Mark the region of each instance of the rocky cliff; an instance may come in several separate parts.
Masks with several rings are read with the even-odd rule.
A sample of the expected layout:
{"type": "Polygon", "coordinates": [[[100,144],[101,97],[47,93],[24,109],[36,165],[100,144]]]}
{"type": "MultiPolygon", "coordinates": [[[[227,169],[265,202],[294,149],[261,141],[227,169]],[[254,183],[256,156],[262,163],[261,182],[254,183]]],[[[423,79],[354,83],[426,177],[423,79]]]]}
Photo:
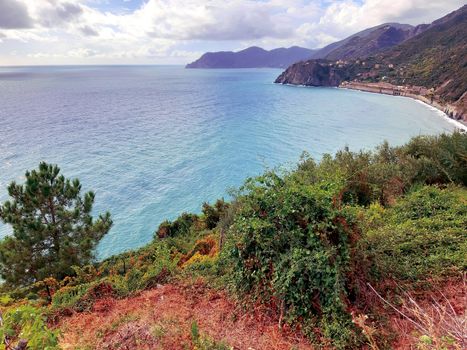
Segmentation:
{"type": "Polygon", "coordinates": [[[326,61],[320,61],[310,60],[308,61],[295,63],[280,75],[275,81],[275,83],[299,85],[312,86],[339,86],[340,83],[348,77],[348,75],[344,69],[332,65],[326,61]]]}

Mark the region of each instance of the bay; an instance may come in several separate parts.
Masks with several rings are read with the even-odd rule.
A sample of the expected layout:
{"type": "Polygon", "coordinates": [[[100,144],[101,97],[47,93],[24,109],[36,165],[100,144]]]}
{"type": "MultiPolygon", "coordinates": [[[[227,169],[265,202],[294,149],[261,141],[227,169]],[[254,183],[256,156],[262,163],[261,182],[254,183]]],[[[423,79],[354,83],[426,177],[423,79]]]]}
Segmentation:
{"type": "MultiPolygon", "coordinates": [[[[110,210],[115,224],[98,246],[98,258],[141,246],[150,241],[159,223],[166,219],[173,219],[183,211],[199,212],[202,203],[226,196],[229,188],[239,186],[246,177],[260,174],[265,168],[279,166],[292,167],[304,150],[318,159],[325,153],[333,153],[347,145],[351,150],[370,149],[386,140],[395,145],[403,144],[412,136],[453,131],[454,126],[440,116],[439,112],[410,99],[331,88],[303,88],[271,84],[281,71],[276,69],[190,70],[177,66],[50,66],[44,67],[0,67],[0,201],[8,199],[7,186],[12,180],[23,182],[25,170],[36,168],[41,160],[58,164],[66,176],[80,179],[84,189],[96,191],[95,214],[110,210]]],[[[0,237],[10,233],[11,227],[0,224],[0,237]]]]}

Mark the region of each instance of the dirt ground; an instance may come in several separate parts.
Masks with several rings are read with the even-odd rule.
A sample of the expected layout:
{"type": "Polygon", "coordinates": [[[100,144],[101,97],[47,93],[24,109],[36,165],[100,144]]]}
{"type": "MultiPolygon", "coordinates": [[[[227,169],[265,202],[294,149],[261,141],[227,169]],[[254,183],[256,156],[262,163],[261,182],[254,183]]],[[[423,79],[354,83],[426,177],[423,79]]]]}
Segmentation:
{"type": "MultiPolygon", "coordinates": [[[[62,332],[61,347],[65,349],[147,350],[152,349],[191,350],[198,349],[192,344],[191,331],[192,324],[196,322],[201,336],[220,342],[236,350],[300,350],[313,349],[313,345],[299,333],[284,328],[279,329],[277,315],[269,315],[267,309],[245,310],[240,307],[223,292],[211,289],[201,282],[188,285],[173,284],[161,285],[155,288],[124,299],[117,299],[109,297],[97,300],[94,304],[91,312],[76,313],[60,318],[58,325],[62,332]]],[[[465,326],[467,322],[467,287],[465,278],[446,283],[435,290],[413,295],[418,301],[416,307],[409,303],[409,309],[400,308],[404,313],[428,330],[430,334],[441,339],[442,329],[449,329],[465,336],[465,326]]],[[[381,313],[388,316],[386,327],[392,348],[397,350],[410,349],[417,349],[420,335],[413,323],[386,305],[380,304],[381,313]]]]}
{"type": "Polygon", "coordinates": [[[279,329],[277,321],[261,312],[247,312],[236,307],[234,302],[229,299],[225,293],[212,290],[200,282],[190,286],[167,284],[151,290],[144,291],[136,296],[120,300],[109,298],[99,300],[94,304],[92,312],[84,313],[75,313],[71,316],[62,319],[59,325],[63,335],[60,346],[64,349],[136,349],[140,350],[151,349],[194,349],[191,340],[191,327],[194,321],[198,325],[200,334],[240,350],[281,349],[312,349],[311,345],[302,336],[279,329]]]}

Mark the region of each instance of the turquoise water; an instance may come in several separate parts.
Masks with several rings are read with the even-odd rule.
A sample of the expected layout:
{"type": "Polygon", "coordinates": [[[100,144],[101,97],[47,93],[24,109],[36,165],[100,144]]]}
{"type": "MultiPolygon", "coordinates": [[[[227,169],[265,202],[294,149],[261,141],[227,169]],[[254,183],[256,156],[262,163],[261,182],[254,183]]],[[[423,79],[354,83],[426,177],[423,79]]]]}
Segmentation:
{"type": "MultiPolygon", "coordinates": [[[[198,212],[203,201],[211,201],[226,195],[228,188],[240,185],[245,177],[259,174],[267,167],[293,164],[304,150],[319,158],[324,152],[333,152],[347,145],[354,150],[371,148],[386,139],[393,144],[402,144],[414,135],[439,133],[452,130],[453,126],[428,107],[409,99],[330,88],[304,88],[276,85],[271,83],[281,71],[273,69],[225,70],[186,70],[181,67],[141,66],[106,67],[100,66],[82,67],[38,67],[0,68],[0,201],[7,200],[6,185],[13,180],[22,181],[25,170],[37,167],[41,160],[59,164],[66,177],[78,177],[83,184],[83,189],[96,191],[95,212],[110,211],[114,220],[114,226],[98,247],[100,258],[131,248],[136,248],[150,241],[158,224],[166,218],[172,219],[185,210],[198,212]]],[[[0,237],[9,233],[10,228],[0,223],[0,237]]]]}

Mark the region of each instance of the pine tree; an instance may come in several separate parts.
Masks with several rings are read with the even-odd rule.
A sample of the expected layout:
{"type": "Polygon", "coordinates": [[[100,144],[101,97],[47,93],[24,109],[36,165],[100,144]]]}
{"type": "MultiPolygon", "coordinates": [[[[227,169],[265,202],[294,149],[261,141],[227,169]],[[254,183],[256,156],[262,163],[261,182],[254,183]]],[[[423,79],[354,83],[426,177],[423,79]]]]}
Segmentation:
{"type": "Polygon", "coordinates": [[[73,273],[72,266],[80,266],[90,263],[94,258],[93,253],[98,242],[110,229],[112,221],[108,212],[94,221],[91,213],[95,195],[92,191],[80,196],[81,185],[78,179],[71,180],[64,177],[57,166],[41,162],[38,169],[26,173],[26,182],[22,185],[12,182],[8,188],[9,197],[13,198],[0,206],[0,217],[5,224],[10,224],[13,229],[13,235],[5,237],[0,243],[0,274],[7,284],[14,287],[26,286],[49,277],[60,279],[73,273]]]}

